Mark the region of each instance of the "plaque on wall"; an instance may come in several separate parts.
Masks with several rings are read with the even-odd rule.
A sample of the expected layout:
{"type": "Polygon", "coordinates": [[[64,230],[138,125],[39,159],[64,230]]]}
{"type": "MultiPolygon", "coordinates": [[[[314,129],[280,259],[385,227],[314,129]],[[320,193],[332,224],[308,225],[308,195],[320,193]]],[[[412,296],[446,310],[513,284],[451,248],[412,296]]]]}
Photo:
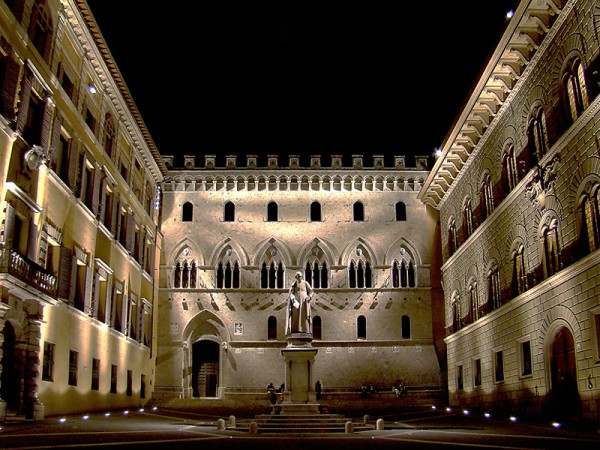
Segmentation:
{"type": "Polygon", "coordinates": [[[234,335],[242,335],[243,333],[243,324],[241,323],[235,323],[234,326],[234,335]]]}

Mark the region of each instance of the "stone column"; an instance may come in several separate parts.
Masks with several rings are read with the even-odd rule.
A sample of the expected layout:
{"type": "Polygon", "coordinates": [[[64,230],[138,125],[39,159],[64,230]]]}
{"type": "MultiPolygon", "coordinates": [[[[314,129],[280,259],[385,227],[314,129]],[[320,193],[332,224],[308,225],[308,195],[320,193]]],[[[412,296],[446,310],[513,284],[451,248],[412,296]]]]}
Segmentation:
{"type": "MultiPolygon", "coordinates": [[[[6,315],[10,307],[4,303],[0,303],[0,330],[4,330],[4,326],[6,321],[6,315]]],[[[0,423],[4,422],[6,418],[6,414],[7,406],[6,401],[0,397],[0,423]]],[[[4,333],[0,331],[0,362],[4,356],[3,354],[4,333]]],[[[0,364],[0,384],[1,382],[1,377],[3,368],[0,364]]]]}
{"type": "Polygon", "coordinates": [[[24,309],[27,314],[28,325],[26,331],[26,355],[24,379],[24,392],[23,399],[26,418],[36,420],[44,420],[44,406],[40,401],[38,397],[38,386],[37,381],[39,377],[40,369],[40,350],[41,324],[43,320],[43,306],[39,304],[36,300],[28,300],[24,302],[24,309]]]}

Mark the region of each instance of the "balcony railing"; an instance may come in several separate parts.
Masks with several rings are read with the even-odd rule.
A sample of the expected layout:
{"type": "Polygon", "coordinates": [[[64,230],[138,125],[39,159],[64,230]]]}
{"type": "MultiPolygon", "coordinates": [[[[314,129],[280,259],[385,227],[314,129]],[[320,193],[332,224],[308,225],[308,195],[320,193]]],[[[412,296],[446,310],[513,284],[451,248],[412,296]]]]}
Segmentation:
{"type": "Polygon", "coordinates": [[[57,277],[48,272],[42,267],[30,260],[13,249],[6,249],[4,245],[0,243],[0,272],[7,272],[38,290],[52,297],[56,297],[57,289],[57,277]]]}

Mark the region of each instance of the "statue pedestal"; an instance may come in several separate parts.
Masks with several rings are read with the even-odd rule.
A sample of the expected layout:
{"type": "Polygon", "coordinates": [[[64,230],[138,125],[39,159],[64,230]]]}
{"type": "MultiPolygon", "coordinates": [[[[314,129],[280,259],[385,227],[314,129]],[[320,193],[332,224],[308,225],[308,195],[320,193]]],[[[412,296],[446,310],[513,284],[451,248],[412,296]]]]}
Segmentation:
{"type": "Polygon", "coordinates": [[[312,347],[312,335],[308,333],[292,333],[286,337],[288,344],[286,348],[281,350],[282,354],[285,358],[286,370],[285,372],[286,376],[285,391],[283,396],[283,400],[279,405],[274,405],[273,412],[287,414],[297,414],[320,413],[320,404],[317,402],[312,373],[314,358],[319,350],[312,347]]]}

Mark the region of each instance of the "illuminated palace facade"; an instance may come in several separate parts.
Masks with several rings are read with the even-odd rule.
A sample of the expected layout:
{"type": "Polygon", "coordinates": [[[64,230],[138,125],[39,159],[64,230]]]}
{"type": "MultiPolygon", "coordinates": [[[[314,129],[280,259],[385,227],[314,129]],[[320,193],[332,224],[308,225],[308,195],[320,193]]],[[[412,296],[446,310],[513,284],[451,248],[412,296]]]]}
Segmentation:
{"type": "Polygon", "coordinates": [[[542,0],[522,1],[447,138],[441,153],[418,197],[439,211],[443,255],[442,276],[444,290],[449,399],[451,404],[515,413],[541,412],[576,415],[598,420],[600,408],[600,228],[599,203],[600,189],[600,3],[596,0],[542,0]]]}
{"type": "MultiPolygon", "coordinates": [[[[312,156],[307,167],[300,166],[298,157],[291,157],[281,166],[277,156],[268,156],[266,165],[257,166],[257,158],[251,156],[239,166],[235,156],[226,157],[225,167],[215,167],[215,156],[206,156],[203,166],[197,169],[194,157],[186,157],[185,168],[168,170],[162,195],[162,231],[165,237],[161,255],[158,342],[155,399],[185,405],[198,398],[219,398],[223,404],[264,401],[265,387],[272,381],[277,387],[285,381],[285,361],[281,351],[286,346],[285,331],[287,294],[296,273],[300,271],[316,291],[312,307],[314,348],[319,349],[314,361],[313,378],[328,388],[357,390],[363,384],[391,391],[392,385],[402,378],[408,385],[440,390],[443,385],[443,323],[439,321],[437,337],[433,327],[435,306],[443,307],[439,278],[439,250],[435,239],[437,212],[416,199],[427,176],[427,158],[417,158],[417,168],[407,168],[403,157],[397,155],[393,167],[384,167],[384,156],[375,156],[371,167],[364,167],[362,155],[353,155],[351,168],[342,166],[342,156],[331,156],[331,164],[323,167],[320,156],[312,156]]],[[[165,156],[165,164],[170,168],[173,161],[165,156]]],[[[436,317],[443,318],[443,309],[438,309],[436,317]]]]}
{"type": "Polygon", "coordinates": [[[140,406],[151,398],[156,353],[155,329],[158,294],[157,274],[161,239],[155,198],[157,190],[166,170],[84,2],[68,0],[13,0],[0,3],[0,269],[0,418],[13,414],[39,420],[45,416],[107,408],[140,406]]]}
{"type": "Polygon", "coordinates": [[[196,160],[190,155],[179,168],[157,150],[84,0],[9,0],[0,4],[0,420],[11,414],[37,419],[50,415],[140,406],[152,401],[190,406],[211,402],[234,405],[264,400],[265,386],[284,383],[285,311],[287,292],[298,270],[315,288],[313,311],[314,380],[341,391],[367,384],[390,390],[395,381],[447,392],[452,405],[520,413],[558,410],[598,420],[600,408],[600,217],[600,167],[599,104],[600,1],[596,0],[523,0],[450,131],[432,171],[427,169],[427,158],[417,157],[415,167],[406,167],[401,155],[388,167],[381,156],[354,155],[348,167],[335,154],[325,164],[318,155],[302,166],[298,157],[269,156],[259,165],[256,157],[196,160]]]}

